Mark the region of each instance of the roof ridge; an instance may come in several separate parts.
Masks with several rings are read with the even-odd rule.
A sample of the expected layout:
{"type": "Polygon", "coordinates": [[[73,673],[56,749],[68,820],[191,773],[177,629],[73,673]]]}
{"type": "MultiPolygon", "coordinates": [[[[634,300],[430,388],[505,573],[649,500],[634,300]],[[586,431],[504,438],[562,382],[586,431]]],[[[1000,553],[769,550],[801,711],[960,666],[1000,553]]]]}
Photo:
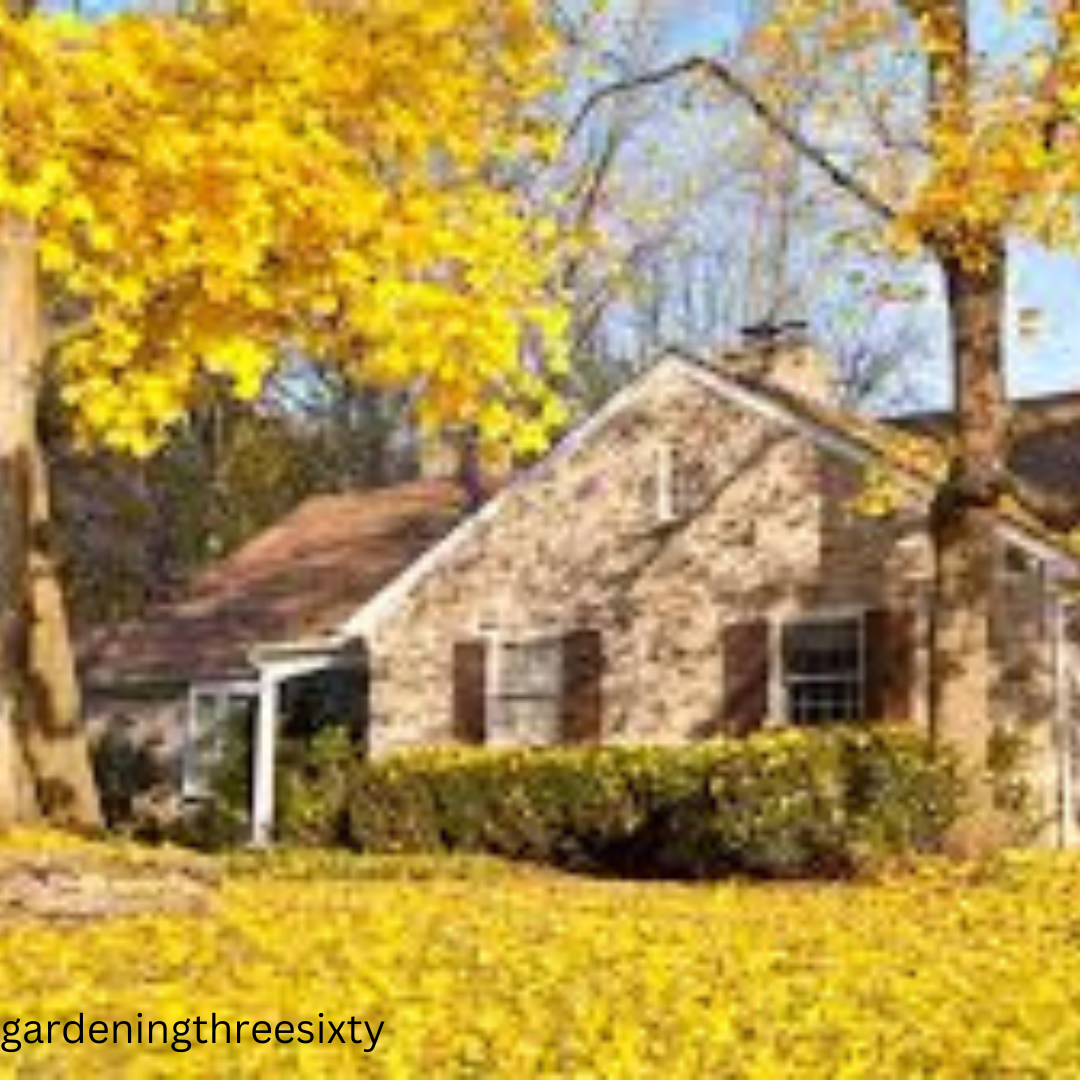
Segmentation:
{"type": "MultiPolygon", "coordinates": [[[[752,379],[718,368],[713,364],[673,351],[676,358],[721,385],[727,382],[756,397],[770,401],[805,422],[827,428],[832,434],[857,445],[865,453],[922,484],[932,486],[940,481],[929,464],[898,457],[899,448],[886,444],[899,436],[941,450],[941,440],[927,434],[909,432],[884,420],[855,410],[829,405],[763,379],[752,379]]],[[[1074,565],[1080,565],[1080,554],[1070,544],[1067,536],[1050,529],[1020,507],[1006,503],[997,509],[1002,523],[1019,531],[1030,540],[1051,549],[1074,565]]]]}

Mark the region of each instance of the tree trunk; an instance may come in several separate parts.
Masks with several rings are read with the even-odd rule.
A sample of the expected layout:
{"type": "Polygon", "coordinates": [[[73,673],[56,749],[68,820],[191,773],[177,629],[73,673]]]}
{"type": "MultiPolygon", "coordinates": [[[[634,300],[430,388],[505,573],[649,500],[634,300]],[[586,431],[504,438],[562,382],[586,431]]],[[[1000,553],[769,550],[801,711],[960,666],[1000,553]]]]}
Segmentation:
{"type": "Polygon", "coordinates": [[[995,675],[990,643],[995,604],[997,545],[996,510],[1002,491],[1008,408],[1004,379],[1003,334],[1006,259],[1003,248],[998,248],[984,271],[974,272],[953,259],[944,260],[953,342],[956,427],[950,474],[936,498],[932,519],[936,556],[936,575],[932,619],[931,678],[931,728],[935,741],[955,754],[969,786],[969,804],[950,841],[954,852],[961,855],[977,854],[998,846],[1003,841],[1003,819],[995,812],[988,756],[993,730],[991,706],[995,675]]]}
{"type": "Polygon", "coordinates": [[[9,215],[0,218],[0,828],[35,819],[36,801],[25,752],[24,738],[30,658],[30,618],[28,589],[30,557],[31,486],[29,453],[35,425],[36,371],[40,341],[39,304],[32,232],[26,224],[9,215]]]}
{"type": "Polygon", "coordinates": [[[29,556],[30,661],[25,751],[34,776],[40,809],[51,822],[69,827],[92,828],[100,825],[101,819],[97,789],[90,761],[66,607],[53,548],[49,473],[40,442],[36,437],[29,458],[31,528],[29,556]]]}
{"type": "Polygon", "coordinates": [[[0,827],[36,820],[42,813],[64,825],[95,826],[100,820],[96,791],[90,766],[63,600],[49,543],[49,484],[37,430],[37,409],[43,352],[43,318],[33,228],[11,214],[0,220],[0,827]]]}

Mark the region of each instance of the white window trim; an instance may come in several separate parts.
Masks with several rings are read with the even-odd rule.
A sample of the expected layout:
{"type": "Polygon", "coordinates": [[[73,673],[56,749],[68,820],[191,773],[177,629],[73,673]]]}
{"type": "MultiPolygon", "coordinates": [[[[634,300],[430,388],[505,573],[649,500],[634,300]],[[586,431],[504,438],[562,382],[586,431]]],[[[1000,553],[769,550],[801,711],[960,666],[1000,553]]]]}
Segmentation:
{"type": "Polygon", "coordinates": [[[184,801],[201,801],[209,798],[211,794],[206,785],[205,771],[198,743],[203,734],[198,730],[197,713],[200,700],[210,698],[220,701],[231,697],[248,698],[255,704],[259,697],[259,682],[247,680],[232,680],[228,681],[194,683],[189,688],[185,705],[184,734],[181,758],[181,796],[184,801]]]}
{"type": "Polygon", "coordinates": [[[795,625],[827,624],[837,622],[856,621],[859,628],[859,653],[860,715],[865,716],[866,706],[867,615],[870,609],[863,605],[837,605],[810,609],[805,611],[793,610],[770,620],[769,707],[769,722],[775,726],[790,727],[799,726],[797,722],[789,718],[786,671],[784,665],[783,641],[785,628],[795,625]]]}
{"type": "Polygon", "coordinates": [[[671,442],[665,441],[656,446],[654,453],[653,473],[654,491],[654,511],[655,521],[658,526],[668,526],[678,521],[681,515],[677,497],[675,448],[671,442]]]}

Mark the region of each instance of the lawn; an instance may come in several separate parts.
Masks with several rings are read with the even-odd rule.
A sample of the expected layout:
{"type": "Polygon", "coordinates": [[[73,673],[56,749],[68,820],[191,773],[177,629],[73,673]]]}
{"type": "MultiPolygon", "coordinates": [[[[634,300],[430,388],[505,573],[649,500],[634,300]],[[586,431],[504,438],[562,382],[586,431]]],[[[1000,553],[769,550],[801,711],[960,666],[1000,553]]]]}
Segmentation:
{"type": "Polygon", "coordinates": [[[25,836],[0,847],[0,881],[8,881],[0,941],[4,1020],[57,1020],[112,1021],[165,1020],[171,1040],[176,1022],[215,1015],[233,1024],[230,1045],[195,1044],[184,1052],[162,1044],[160,1023],[154,1045],[115,1045],[65,1044],[56,1025],[52,1045],[23,1045],[0,1059],[3,1075],[495,1077],[752,1077],[1080,1076],[1080,860],[1046,855],[1009,858],[977,871],[927,865],[901,877],[856,885],[670,885],[596,881],[489,861],[367,859],[340,855],[294,854],[214,860],[50,841],[44,857],[25,836]],[[251,1036],[256,1020],[298,1039],[305,1020],[314,1043],[258,1043],[251,1036]],[[325,1021],[358,1020],[340,1029],[347,1045],[318,1043],[319,1013],[325,1021]],[[33,886],[67,880],[71,903],[44,903],[33,886]],[[128,892],[110,893],[113,880],[127,880],[128,892]],[[249,1021],[236,1045],[235,1023],[249,1021]],[[138,910],[161,902],[173,911],[138,910]]]}

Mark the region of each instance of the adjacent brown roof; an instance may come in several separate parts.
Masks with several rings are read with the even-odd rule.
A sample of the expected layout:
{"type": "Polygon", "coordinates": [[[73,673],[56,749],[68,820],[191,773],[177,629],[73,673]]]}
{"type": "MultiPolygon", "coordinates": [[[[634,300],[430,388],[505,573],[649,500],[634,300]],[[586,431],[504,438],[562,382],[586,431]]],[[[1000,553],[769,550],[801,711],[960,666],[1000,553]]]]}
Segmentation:
{"type": "Polygon", "coordinates": [[[199,577],[183,600],[152,611],[139,620],[89,636],[79,659],[91,686],[189,681],[251,673],[247,650],[258,644],[308,639],[333,629],[458,523],[466,512],[462,488],[450,482],[422,481],[369,492],[314,497],[199,577]]]}
{"type": "MultiPolygon", "coordinates": [[[[1010,463],[1013,470],[1029,482],[1054,495],[1067,498],[1080,504],[1080,393],[1068,392],[1033,398],[1019,399],[1013,403],[1014,415],[1014,442],[1010,463]]],[[[926,412],[893,418],[897,425],[914,432],[939,438],[951,427],[951,417],[945,412],[926,412]]]]}

